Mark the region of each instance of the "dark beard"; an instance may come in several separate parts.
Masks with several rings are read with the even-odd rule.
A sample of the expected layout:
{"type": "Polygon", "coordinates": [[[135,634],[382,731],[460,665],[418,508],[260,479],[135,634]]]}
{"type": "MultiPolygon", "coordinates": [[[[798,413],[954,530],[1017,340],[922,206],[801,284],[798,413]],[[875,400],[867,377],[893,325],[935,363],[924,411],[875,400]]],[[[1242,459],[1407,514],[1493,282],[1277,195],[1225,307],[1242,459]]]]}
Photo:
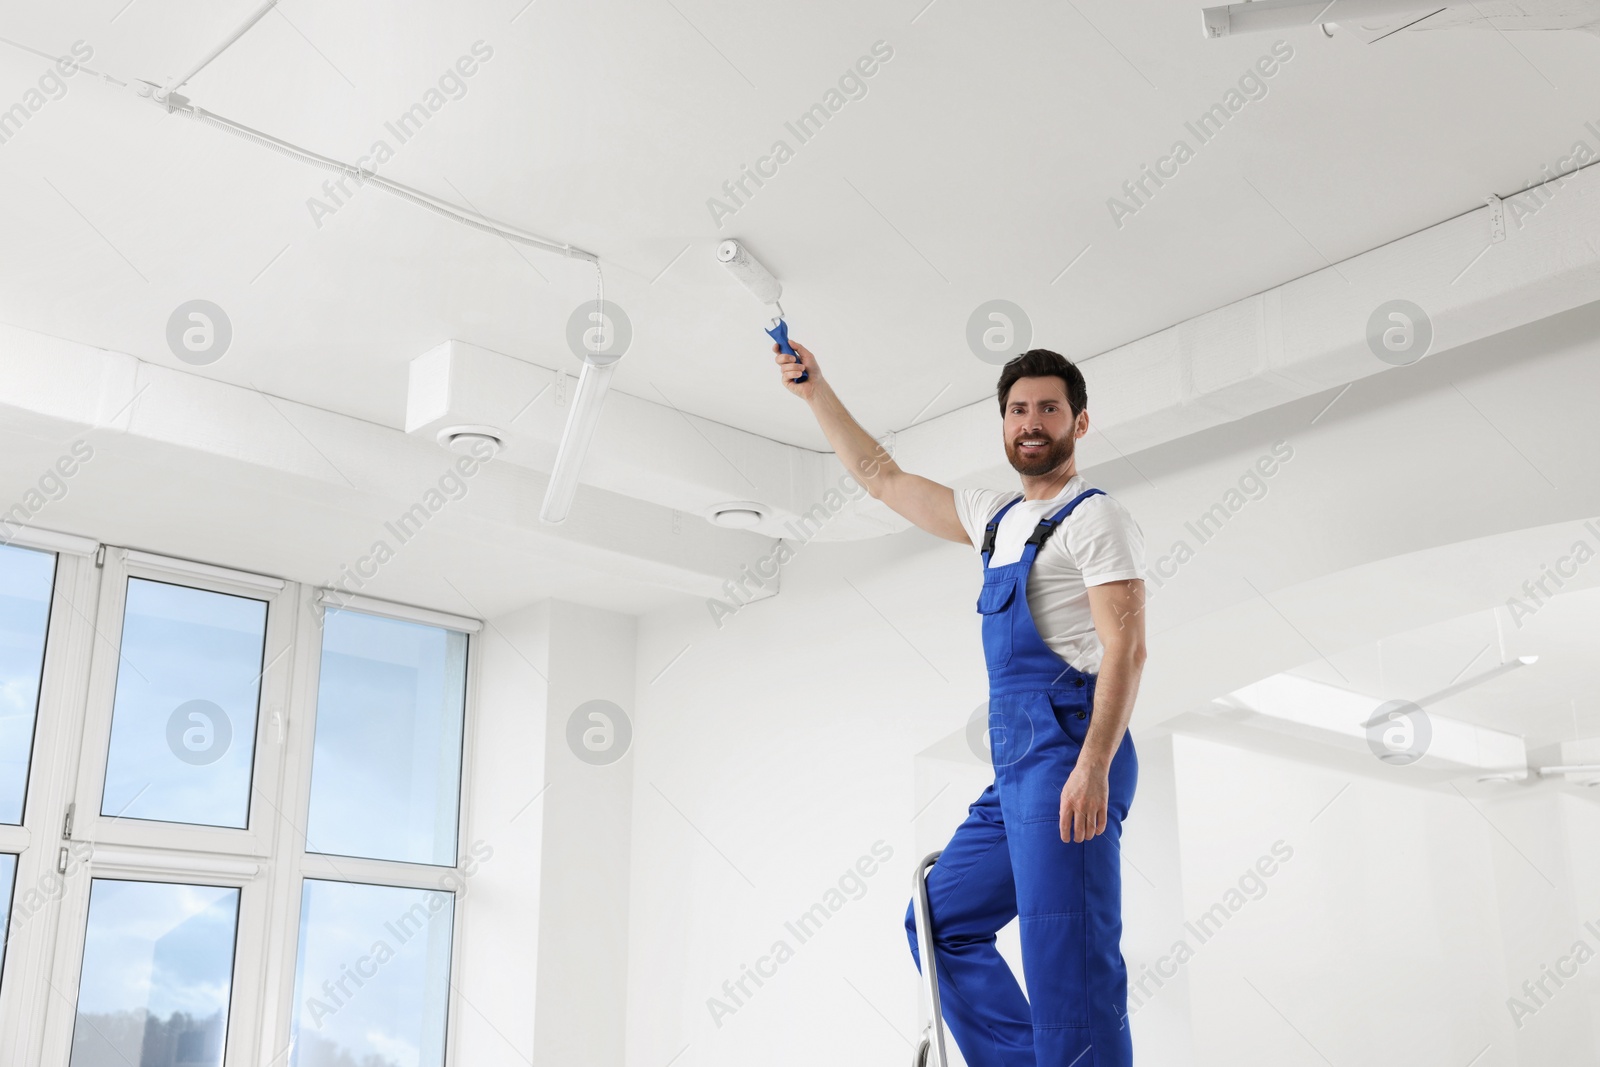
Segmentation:
{"type": "Polygon", "coordinates": [[[1007,459],[1019,474],[1032,477],[1049,474],[1064,465],[1072,456],[1074,452],[1075,440],[1069,435],[1059,439],[1052,439],[1048,449],[1036,459],[1025,461],[1019,458],[1014,440],[1006,442],[1007,459]]]}

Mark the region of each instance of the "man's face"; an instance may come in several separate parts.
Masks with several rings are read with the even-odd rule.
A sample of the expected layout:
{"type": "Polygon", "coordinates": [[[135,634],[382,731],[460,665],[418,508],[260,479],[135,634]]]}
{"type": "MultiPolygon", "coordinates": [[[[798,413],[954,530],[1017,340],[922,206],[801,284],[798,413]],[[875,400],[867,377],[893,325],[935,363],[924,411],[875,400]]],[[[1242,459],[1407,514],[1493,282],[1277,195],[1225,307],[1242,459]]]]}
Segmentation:
{"type": "Polygon", "coordinates": [[[1022,377],[1010,389],[1004,414],[1003,433],[1008,460],[1019,473],[1026,476],[1043,476],[1060,468],[1072,458],[1076,439],[1075,422],[1066,396],[1065,383],[1058,377],[1022,377]]]}

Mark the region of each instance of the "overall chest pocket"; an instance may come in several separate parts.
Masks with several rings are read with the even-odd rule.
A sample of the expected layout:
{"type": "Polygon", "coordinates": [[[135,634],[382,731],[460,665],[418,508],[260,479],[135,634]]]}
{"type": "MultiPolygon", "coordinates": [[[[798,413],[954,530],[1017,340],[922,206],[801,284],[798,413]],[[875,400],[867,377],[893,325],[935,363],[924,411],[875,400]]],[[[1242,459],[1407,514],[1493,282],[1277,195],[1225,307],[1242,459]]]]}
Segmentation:
{"type": "Polygon", "coordinates": [[[1016,579],[1012,577],[994,581],[986,581],[978,597],[977,608],[982,620],[982,635],[986,664],[991,670],[1008,664],[1012,654],[1012,614],[1010,609],[1015,596],[1016,579]]]}

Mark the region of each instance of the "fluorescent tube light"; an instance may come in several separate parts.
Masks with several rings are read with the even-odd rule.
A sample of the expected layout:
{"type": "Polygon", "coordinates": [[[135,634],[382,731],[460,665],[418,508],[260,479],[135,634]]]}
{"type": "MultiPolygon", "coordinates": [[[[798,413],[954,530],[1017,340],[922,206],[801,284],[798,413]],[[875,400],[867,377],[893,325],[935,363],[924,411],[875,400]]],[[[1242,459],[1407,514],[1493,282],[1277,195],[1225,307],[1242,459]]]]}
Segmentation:
{"type": "Polygon", "coordinates": [[[1357,19],[1400,15],[1413,12],[1424,14],[1438,9],[1439,5],[1417,0],[1281,0],[1252,0],[1248,2],[1203,8],[1203,31],[1207,38],[1218,38],[1243,33],[1299,28],[1330,21],[1349,22],[1357,19]]]}
{"type": "Polygon", "coordinates": [[[540,514],[541,521],[550,524],[559,524],[567,518],[577,487],[579,474],[600,416],[605,396],[615,369],[615,357],[603,365],[586,361],[581,372],[570,412],[564,430],[540,514]]]}

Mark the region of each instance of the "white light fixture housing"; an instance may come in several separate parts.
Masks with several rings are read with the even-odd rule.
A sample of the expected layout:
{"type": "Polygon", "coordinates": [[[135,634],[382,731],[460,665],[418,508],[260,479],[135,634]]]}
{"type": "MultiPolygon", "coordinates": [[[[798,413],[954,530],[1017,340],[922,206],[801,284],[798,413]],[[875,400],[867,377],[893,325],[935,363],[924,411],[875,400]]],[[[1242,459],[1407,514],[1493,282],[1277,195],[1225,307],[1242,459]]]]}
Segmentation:
{"type": "Polygon", "coordinates": [[[1507,772],[1495,772],[1478,777],[1477,782],[1486,784],[1505,784],[1523,781],[1527,779],[1526,772],[1505,771],[1507,772]]]}
{"type": "Polygon", "coordinates": [[[456,454],[473,454],[475,445],[486,443],[491,451],[491,457],[500,453],[505,446],[499,428],[478,424],[445,426],[437,432],[436,439],[440,446],[456,454]]]}
{"type": "MultiPolygon", "coordinates": [[[[1424,708],[1465,691],[1516,669],[1535,664],[1540,658],[1536,655],[1523,655],[1498,665],[1470,678],[1413,701],[1416,706],[1424,708]]],[[[1361,724],[1363,728],[1372,728],[1384,722],[1387,716],[1382,714],[1376,714],[1361,724]]]]}
{"type": "Polygon", "coordinates": [[[540,520],[548,524],[559,524],[567,519],[577,487],[579,474],[597,424],[616,364],[622,354],[587,351],[582,355],[583,365],[540,513],[540,520]]]}
{"type": "Polygon", "coordinates": [[[1293,30],[1321,22],[1322,14],[1332,14],[1343,24],[1365,18],[1400,16],[1415,12],[1419,17],[1449,5],[1430,4],[1425,0],[1340,0],[1336,5],[1324,0],[1252,0],[1252,2],[1237,3],[1203,9],[1203,32],[1207,38],[1216,38],[1254,32],[1293,30]]]}
{"type": "MultiPolygon", "coordinates": [[[[1579,775],[1600,774],[1600,764],[1572,764],[1570,765],[1554,765],[1538,768],[1538,774],[1545,777],[1559,775],[1579,775]]],[[[1595,782],[1586,782],[1582,783],[1591,785],[1595,782]]]]}
{"type": "Polygon", "coordinates": [[[771,516],[771,509],[759,502],[751,501],[729,501],[712,505],[706,509],[705,516],[712,524],[721,527],[735,529],[750,529],[759,526],[771,516]]]}

